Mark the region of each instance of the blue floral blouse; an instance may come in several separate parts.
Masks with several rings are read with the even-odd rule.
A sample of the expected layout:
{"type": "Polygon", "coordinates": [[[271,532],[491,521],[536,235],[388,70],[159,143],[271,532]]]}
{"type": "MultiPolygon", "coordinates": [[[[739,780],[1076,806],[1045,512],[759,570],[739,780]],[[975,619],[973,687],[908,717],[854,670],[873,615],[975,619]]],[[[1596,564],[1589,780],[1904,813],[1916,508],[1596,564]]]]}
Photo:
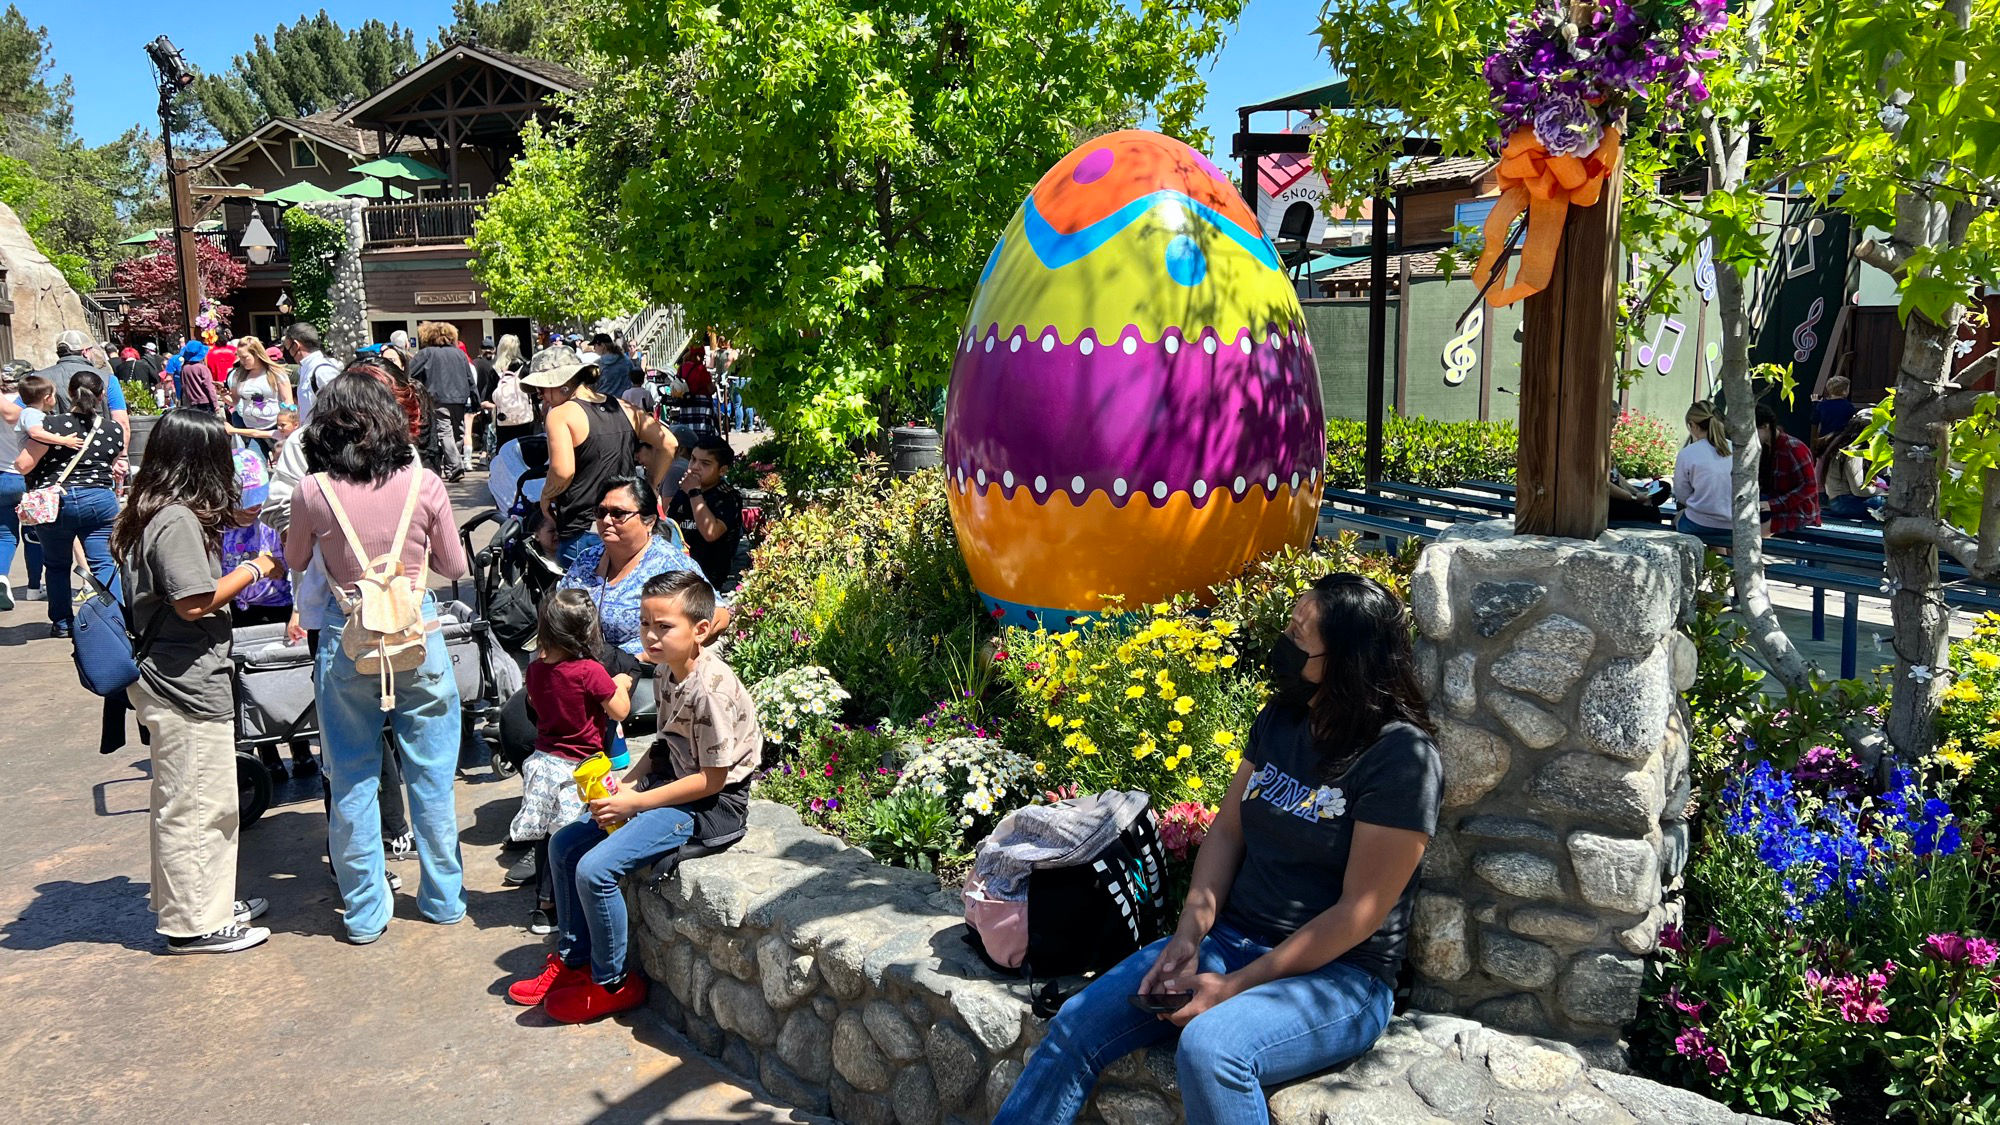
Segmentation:
{"type": "Polygon", "coordinates": [[[585,590],[597,604],[605,642],[635,656],[642,650],[640,630],[640,599],[646,581],[659,574],[682,570],[699,571],[699,567],[682,546],[667,537],[655,535],[650,540],[643,556],[631,575],[621,582],[610,583],[598,572],[603,561],[604,545],[595,535],[582,549],[559,584],[559,588],[585,590]]]}

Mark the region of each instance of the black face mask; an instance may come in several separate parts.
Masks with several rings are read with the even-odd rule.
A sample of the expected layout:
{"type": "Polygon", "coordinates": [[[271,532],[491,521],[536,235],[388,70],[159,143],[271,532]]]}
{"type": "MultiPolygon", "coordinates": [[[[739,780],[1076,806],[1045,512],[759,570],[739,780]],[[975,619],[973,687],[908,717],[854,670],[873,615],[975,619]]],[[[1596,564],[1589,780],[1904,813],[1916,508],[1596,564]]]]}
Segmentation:
{"type": "Polygon", "coordinates": [[[1319,686],[1304,679],[1303,674],[1310,657],[1293,639],[1281,634],[1274,644],[1267,658],[1266,669],[1274,700],[1286,706],[1298,709],[1306,708],[1319,686]]]}

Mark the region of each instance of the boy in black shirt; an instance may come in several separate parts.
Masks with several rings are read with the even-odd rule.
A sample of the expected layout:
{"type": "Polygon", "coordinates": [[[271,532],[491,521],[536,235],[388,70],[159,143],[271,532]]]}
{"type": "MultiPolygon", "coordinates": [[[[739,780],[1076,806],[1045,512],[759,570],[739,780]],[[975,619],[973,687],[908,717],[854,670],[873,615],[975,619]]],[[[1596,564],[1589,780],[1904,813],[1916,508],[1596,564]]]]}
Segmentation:
{"type": "Polygon", "coordinates": [[[736,456],[725,438],[712,433],[701,436],[689,455],[689,469],[679,485],[681,490],[669,505],[668,518],[680,526],[689,553],[716,588],[725,588],[734,569],[734,563],[743,528],[743,500],[736,489],[723,478],[736,456]]]}

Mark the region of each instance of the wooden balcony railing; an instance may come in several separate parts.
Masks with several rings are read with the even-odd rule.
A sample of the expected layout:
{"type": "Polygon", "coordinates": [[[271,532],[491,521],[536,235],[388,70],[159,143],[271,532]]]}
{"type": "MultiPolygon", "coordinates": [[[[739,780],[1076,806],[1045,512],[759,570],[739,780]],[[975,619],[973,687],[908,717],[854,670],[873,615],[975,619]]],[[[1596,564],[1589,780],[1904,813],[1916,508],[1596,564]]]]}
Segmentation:
{"type": "Polygon", "coordinates": [[[469,239],[475,219],[485,204],[484,198],[368,204],[364,209],[365,245],[386,246],[464,243],[469,239]]]}

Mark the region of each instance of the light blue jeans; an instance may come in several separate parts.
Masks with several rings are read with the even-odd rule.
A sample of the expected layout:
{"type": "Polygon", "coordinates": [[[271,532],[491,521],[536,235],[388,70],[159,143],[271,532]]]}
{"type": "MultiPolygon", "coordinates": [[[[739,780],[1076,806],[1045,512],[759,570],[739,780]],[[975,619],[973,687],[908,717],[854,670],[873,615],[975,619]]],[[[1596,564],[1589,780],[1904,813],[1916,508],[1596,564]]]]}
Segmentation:
{"type": "Polygon", "coordinates": [[[73,616],[73,545],[81,540],[88,567],[98,581],[110,585],[115,569],[108,542],[120,508],[116,494],[106,487],[69,488],[63,496],[55,520],[36,529],[45,554],[46,568],[44,578],[48,601],[48,619],[53,623],[69,622],[73,616]]]}
{"type": "Polygon", "coordinates": [[[20,473],[0,470],[0,579],[6,579],[10,574],[17,547],[23,552],[26,570],[26,587],[39,588],[43,583],[43,554],[37,538],[23,536],[19,520],[18,506],[25,491],[25,479],[20,473]]]}
{"type": "Polygon", "coordinates": [[[559,542],[555,561],[566,570],[575,560],[585,547],[601,539],[594,531],[586,531],[559,542]]]}
{"type": "MultiPolygon", "coordinates": [[[[409,819],[422,871],[416,905],[424,918],[444,925],[459,921],[466,911],[454,789],[462,732],[460,700],[455,674],[441,632],[429,635],[424,665],[394,676],[395,709],[382,711],[379,676],[359,672],[340,646],[346,618],[330,597],[325,627],[321,632],[315,680],[323,759],[332,800],[329,850],[345,909],[345,927],[349,938],[366,939],[382,933],[391,917],[391,898],[386,878],[379,806],[385,727],[401,752],[409,819]]],[[[435,620],[436,601],[426,594],[424,617],[435,620]]]]}
{"type": "Polygon", "coordinates": [[[644,811],[610,834],[587,818],[562,827],[550,840],[549,853],[553,869],[558,929],[557,951],[566,965],[580,968],[588,961],[595,982],[608,985],[627,973],[629,922],[620,880],[630,872],[655,862],[689,841],[695,824],[691,816],[677,807],[665,807],[644,811]]]}
{"type": "MultiPolygon", "coordinates": [[[[1255,987],[1195,1017],[1179,1035],[1176,1067],[1188,1125],[1244,1125],[1270,1121],[1264,1087],[1308,1075],[1366,1052],[1381,1034],[1390,1016],[1393,992],[1385,982],[1365,971],[1337,960],[1310,974],[1285,978],[1255,987]]],[[[995,1125],[1066,1125],[1079,1115],[1104,1068],[1133,1051],[1172,1039],[1174,1025],[1136,1008],[1130,1000],[1168,942],[1161,940],[1118,963],[1063,1006],[993,1121],[995,1125]]],[[[1202,942],[1199,960],[1202,973],[1230,972],[1250,964],[1270,949],[1218,923],[1202,942]]]]}

